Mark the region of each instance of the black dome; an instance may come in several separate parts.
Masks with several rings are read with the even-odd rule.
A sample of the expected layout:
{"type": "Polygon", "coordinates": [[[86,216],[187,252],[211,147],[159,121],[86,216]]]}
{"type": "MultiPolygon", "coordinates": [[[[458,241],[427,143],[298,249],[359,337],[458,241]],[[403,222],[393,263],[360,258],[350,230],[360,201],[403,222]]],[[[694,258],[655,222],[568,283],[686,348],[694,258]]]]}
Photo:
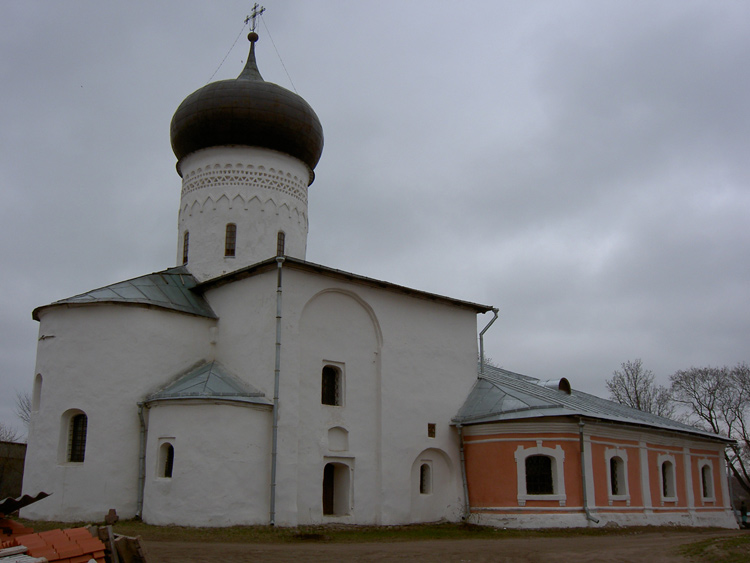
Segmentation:
{"type": "Polygon", "coordinates": [[[263,80],[257,68],[254,50],[256,34],[252,41],[247,63],[242,73],[235,79],[223,80],[206,85],[188,96],[180,105],[173,116],[171,124],[171,142],[174,153],[178,160],[199,149],[224,145],[241,145],[256,146],[276,150],[293,156],[306,163],[312,170],[317,165],[323,150],[323,133],[321,124],[315,112],[303,98],[277,85],[263,80]]]}

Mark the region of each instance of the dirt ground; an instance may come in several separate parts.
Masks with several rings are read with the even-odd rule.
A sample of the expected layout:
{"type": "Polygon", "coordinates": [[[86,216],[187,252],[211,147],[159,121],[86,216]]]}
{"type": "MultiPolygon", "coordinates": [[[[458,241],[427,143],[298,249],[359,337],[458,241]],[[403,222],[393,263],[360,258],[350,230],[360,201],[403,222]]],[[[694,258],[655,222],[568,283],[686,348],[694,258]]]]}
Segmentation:
{"type": "Polygon", "coordinates": [[[658,563],[685,563],[691,560],[678,554],[678,546],[715,537],[725,537],[744,533],[743,531],[683,531],[600,536],[581,536],[566,538],[518,538],[491,540],[444,540],[388,543],[337,543],[247,544],[173,542],[146,541],[149,558],[159,563],[235,563],[253,561],[288,562],[292,563],[341,561],[354,562],[451,562],[474,563],[488,562],[511,563],[570,563],[606,562],[619,563],[641,562],[658,563]]]}

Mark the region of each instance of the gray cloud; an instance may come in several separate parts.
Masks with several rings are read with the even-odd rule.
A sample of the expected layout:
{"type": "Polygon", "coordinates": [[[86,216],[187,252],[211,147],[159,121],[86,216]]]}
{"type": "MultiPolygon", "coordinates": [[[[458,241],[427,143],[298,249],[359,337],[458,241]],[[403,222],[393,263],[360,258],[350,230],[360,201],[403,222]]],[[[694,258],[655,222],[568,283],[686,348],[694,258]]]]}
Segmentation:
{"type": "MultiPolygon", "coordinates": [[[[285,68],[300,94],[315,108],[325,128],[326,146],[311,189],[308,259],[373,277],[500,307],[502,316],[487,335],[487,352],[505,367],[540,377],[569,376],[576,387],[605,394],[604,381],[622,361],[638,357],[664,381],[671,372],[691,365],[736,363],[745,359],[750,330],[750,236],[744,219],[750,209],[748,148],[750,77],[744,69],[750,50],[746,29],[750,8],[742,3],[694,1],[642,2],[465,2],[355,3],[340,1],[267,3],[258,60],[264,77],[292,89],[285,68]]],[[[174,264],[179,182],[169,144],[169,121],[180,100],[209,80],[240,31],[249,5],[239,1],[210,6],[197,1],[103,4],[92,0],[60,4],[33,1],[0,4],[0,182],[4,205],[0,206],[1,361],[4,393],[0,399],[0,421],[13,423],[11,390],[31,388],[37,326],[29,317],[33,307],[174,264]]],[[[248,51],[242,36],[214,79],[237,76],[248,51]]]]}

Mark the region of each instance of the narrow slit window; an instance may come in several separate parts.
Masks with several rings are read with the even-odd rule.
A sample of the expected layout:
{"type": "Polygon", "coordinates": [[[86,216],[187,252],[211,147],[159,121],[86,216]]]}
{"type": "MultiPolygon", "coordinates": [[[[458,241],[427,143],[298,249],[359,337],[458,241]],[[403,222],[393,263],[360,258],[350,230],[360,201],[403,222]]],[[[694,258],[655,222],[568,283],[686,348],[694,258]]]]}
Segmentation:
{"type": "Polygon", "coordinates": [[[432,485],[432,481],[431,468],[429,464],[423,463],[420,467],[420,494],[426,495],[431,493],[432,485]]]}
{"type": "Polygon", "coordinates": [[[283,231],[279,231],[277,237],[277,256],[285,256],[285,234],[283,231]]]}
{"type": "Polygon", "coordinates": [[[165,442],[160,448],[160,477],[167,478],[171,478],[173,473],[174,461],[174,448],[171,443],[165,442]]]}
{"type": "Polygon", "coordinates": [[[662,465],[661,469],[662,475],[662,493],[664,498],[671,498],[675,497],[675,485],[674,466],[671,461],[665,461],[662,465]]]}
{"type": "Polygon", "coordinates": [[[236,250],[236,241],[237,229],[236,224],[232,223],[226,224],[225,245],[225,257],[234,257],[236,250]]]}
{"type": "Polygon", "coordinates": [[[713,489],[713,480],[711,466],[707,464],[702,466],[701,471],[702,493],[703,498],[711,498],[714,496],[713,489]]]}
{"type": "Polygon", "coordinates": [[[185,231],[183,238],[183,264],[187,264],[188,263],[189,241],[189,232],[185,231]]]}

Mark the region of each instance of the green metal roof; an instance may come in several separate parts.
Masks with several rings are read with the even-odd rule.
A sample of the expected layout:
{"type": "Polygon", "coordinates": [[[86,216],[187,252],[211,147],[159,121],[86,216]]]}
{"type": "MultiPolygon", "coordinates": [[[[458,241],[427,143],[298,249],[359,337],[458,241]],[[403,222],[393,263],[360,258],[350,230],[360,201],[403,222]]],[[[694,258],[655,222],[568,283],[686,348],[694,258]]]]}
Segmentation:
{"type": "Polygon", "coordinates": [[[273,405],[262,392],[232,374],[217,361],[203,363],[178,376],[175,380],[159,391],[150,395],[146,398],[145,403],[151,403],[159,401],[193,399],[205,399],[232,401],[265,405],[273,405]]]}
{"type": "Polygon", "coordinates": [[[100,303],[118,303],[157,307],[210,318],[218,318],[210,306],[198,291],[192,291],[198,283],[184,265],[113,284],[36,308],[31,316],[38,321],[40,311],[49,307],[66,306],[79,306],[100,303]]]}

